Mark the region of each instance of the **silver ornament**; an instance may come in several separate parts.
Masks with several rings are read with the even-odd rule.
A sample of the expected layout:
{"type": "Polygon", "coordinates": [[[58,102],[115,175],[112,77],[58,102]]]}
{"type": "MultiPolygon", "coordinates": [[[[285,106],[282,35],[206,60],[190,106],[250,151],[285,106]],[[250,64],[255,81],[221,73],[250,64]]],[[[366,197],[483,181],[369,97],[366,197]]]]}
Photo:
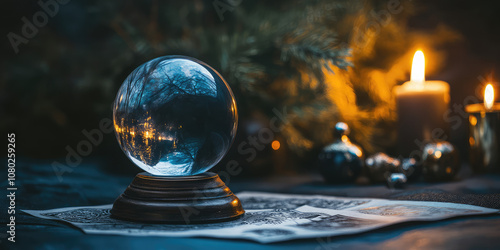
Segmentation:
{"type": "Polygon", "coordinates": [[[431,181],[445,181],[452,180],[458,172],[460,167],[458,154],[454,146],[450,143],[446,141],[437,142],[429,143],[425,146],[422,156],[423,166],[423,173],[426,180],[431,181]]]}
{"type": "Polygon", "coordinates": [[[387,178],[391,173],[395,173],[399,171],[400,164],[401,164],[399,160],[391,157],[383,153],[378,153],[367,158],[365,162],[366,170],[368,176],[372,182],[385,182],[387,178]]]}
{"type": "Polygon", "coordinates": [[[407,178],[405,174],[401,173],[393,173],[388,177],[387,178],[387,186],[392,189],[401,189],[405,187],[407,182],[407,178]]]}
{"type": "Polygon", "coordinates": [[[405,175],[408,179],[409,180],[415,180],[419,178],[421,174],[422,170],[422,166],[418,163],[416,159],[412,158],[404,158],[401,162],[399,169],[399,172],[405,174],[405,175]]]}

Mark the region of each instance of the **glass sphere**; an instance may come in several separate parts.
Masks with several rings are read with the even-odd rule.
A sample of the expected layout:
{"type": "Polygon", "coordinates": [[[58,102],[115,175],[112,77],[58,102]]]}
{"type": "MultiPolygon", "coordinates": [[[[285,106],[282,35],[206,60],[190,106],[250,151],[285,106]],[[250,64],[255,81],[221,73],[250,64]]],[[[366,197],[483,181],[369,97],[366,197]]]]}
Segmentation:
{"type": "Polygon", "coordinates": [[[154,175],[171,176],[187,176],[199,174],[207,171],[219,162],[230,148],[236,132],[237,124],[237,110],[235,100],[231,89],[219,73],[205,63],[192,58],[181,56],[164,56],[149,61],[136,68],[126,79],[117,93],[113,108],[113,117],[116,136],[122,149],[131,161],[144,170],[154,175]]]}

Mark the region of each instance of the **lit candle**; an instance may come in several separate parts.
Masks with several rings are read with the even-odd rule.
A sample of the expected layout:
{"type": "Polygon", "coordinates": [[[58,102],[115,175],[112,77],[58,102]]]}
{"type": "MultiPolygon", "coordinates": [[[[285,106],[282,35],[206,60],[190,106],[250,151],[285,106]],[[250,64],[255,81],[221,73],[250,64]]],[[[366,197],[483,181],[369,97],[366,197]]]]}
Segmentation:
{"type": "Polygon", "coordinates": [[[469,129],[470,161],[472,168],[477,172],[500,172],[500,103],[494,103],[494,90],[492,85],[488,84],[485,89],[484,96],[484,103],[482,103],[467,105],[465,109],[469,114],[469,129]]]}
{"type": "Polygon", "coordinates": [[[487,110],[491,110],[493,106],[494,102],[494,90],[491,84],[488,84],[485,89],[484,100],[484,105],[486,109],[487,110]]]}
{"type": "Polygon", "coordinates": [[[411,74],[411,80],[406,82],[402,85],[394,88],[395,93],[398,118],[398,148],[402,156],[407,157],[419,157],[426,143],[435,140],[445,140],[448,129],[448,123],[444,120],[444,116],[449,104],[449,84],[443,81],[425,81],[425,60],[423,52],[419,50],[415,54],[413,60],[411,74]]]}

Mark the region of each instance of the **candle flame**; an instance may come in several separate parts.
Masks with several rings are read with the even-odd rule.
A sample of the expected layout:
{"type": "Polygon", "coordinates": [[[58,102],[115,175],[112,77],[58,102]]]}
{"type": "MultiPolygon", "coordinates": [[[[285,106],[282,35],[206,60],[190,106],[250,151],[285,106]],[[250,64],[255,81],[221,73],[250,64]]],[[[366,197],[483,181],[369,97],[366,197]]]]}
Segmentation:
{"type": "Polygon", "coordinates": [[[425,58],[423,52],[419,50],[415,52],[413,59],[411,73],[411,81],[415,83],[423,84],[425,81],[425,58]]]}
{"type": "Polygon", "coordinates": [[[486,109],[490,109],[493,107],[494,99],[494,90],[492,85],[490,84],[488,84],[485,89],[484,96],[484,104],[486,108],[486,109]]]}

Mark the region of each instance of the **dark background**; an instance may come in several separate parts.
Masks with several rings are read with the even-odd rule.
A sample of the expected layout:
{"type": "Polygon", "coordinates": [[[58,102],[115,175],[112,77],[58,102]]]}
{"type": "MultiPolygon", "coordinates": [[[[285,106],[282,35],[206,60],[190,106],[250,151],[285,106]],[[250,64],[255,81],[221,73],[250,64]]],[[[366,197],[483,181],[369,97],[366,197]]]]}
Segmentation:
{"type": "MultiPolygon", "coordinates": [[[[79,141],[86,139],[80,131],[99,128],[99,120],[112,117],[111,104],[119,87],[125,78],[134,68],[151,59],[168,54],[180,54],[195,57],[211,65],[225,77],[235,93],[240,111],[240,121],[237,138],[233,145],[237,145],[256,132],[252,127],[266,127],[272,114],[271,109],[293,101],[295,109],[306,113],[305,124],[293,123],[292,127],[313,144],[308,147],[300,147],[294,144],[295,135],[288,130],[275,136],[283,146],[275,152],[267,144],[254,161],[247,162],[233,148],[226,158],[239,160],[245,168],[244,176],[271,174],[287,174],[315,170],[314,164],[318,151],[333,139],[331,129],[336,121],[347,120],[353,131],[353,140],[370,153],[381,151],[394,153],[394,130],[396,117],[390,94],[385,101],[373,97],[363,81],[351,81],[358,108],[388,107],[389,112],[381,118],[369,115],[362,119],[355,115],[348,119],[343,113],[343,107],[336,104],[318,108],[328,111],[321,119],[313,119],[315,113],[306,108],[310,101],[324,98],[319,91],[303,92],[304,96],[278,96],[274,99],[269,99],[275,89],[292,89],[294,85],[280,86],[279,75],[289,71],[293,74],[309,65],[289,67],[280,62],[280,42],[270,48],[258,43],[247,46],[263,49],[251,57],[251,61],[266,66],[265,77],[248,79],[229,69],[223,56],[226,48],[231,46],[223,37],[237,41],[236,35],[243,37],[249,33],[265,44],[269,32],[251,26],[266,19],[271,23],[281,19],[293,26],[314,15],[317,1],[244,1],[223,14],[224,20],[219,18],[212,1],[70,1],[59,9],[27,44],[20,44],[18,54],[14,51],[7,36],[10,31],[20,35],[23,24],[22,17],[32,18],[41,8],[36,1],[2,1],[1,29],[3,34],[0,67],[0,127],[3,134],[16,132],[17,156],[37,160],[64,162],[68,146],[75,148],[79,141]],[[298,9],[304,10],[304,14],[296,18],[287,14],[298,9]],[[363,134],[364,127],[372,128],[373,133],[363,134]]],[[[392,17],[391,24],[383,27],[372,50],[359,52],[363,56],[354,57],[350,67],[358,71],[376,69],[386,72],[402,58],[413,53],[414,41],[423,41],[429,51],[427,79],[445,80],[451,84],[451,108],[455,104],[462,105],[467,96],[473,95],[483,79],[499,79],[500,65],[499,1],[400,1],[405,8],[402,13],[392,17]],[[396,28],[405,31],[395,37],[390,34],[396,28]]],[[[350,22],[355,18],[370,19],[370,10],[379,11],[385,9],[388,1],[367,1],[334,13],[341,18],[327,21],[337,23],[335,29],[337,41],[333,51],[345,44],[352,48],[353,30],[360,29],[360,23],[350,22]]],[[[103,143],[93,148],[92,155],[83,158],[84,163],[98,159],[103,167],[118,173],[139,172],[121,151],[113,135],[105,134],[103,143]]],[[[450,131],[450,139],[462,153],[463,161],[467,160],[467,121],[461,117],[460,125],[450,131]]],[[[409,78],[410,62],[400,72],[404,77],[391,77],[387,84],[387,90],[409,78]]],[[[329,34],[327,30],[318,30],[317,35],[329,34]]],[[[339,71],[345,70],[341,62],[337,63],[339,71]]],[[[337,1],[341,4],[352,4],[345,1],[337,1]]],[[[374,83],[376,88],[385,83],[374,83]]]]}

